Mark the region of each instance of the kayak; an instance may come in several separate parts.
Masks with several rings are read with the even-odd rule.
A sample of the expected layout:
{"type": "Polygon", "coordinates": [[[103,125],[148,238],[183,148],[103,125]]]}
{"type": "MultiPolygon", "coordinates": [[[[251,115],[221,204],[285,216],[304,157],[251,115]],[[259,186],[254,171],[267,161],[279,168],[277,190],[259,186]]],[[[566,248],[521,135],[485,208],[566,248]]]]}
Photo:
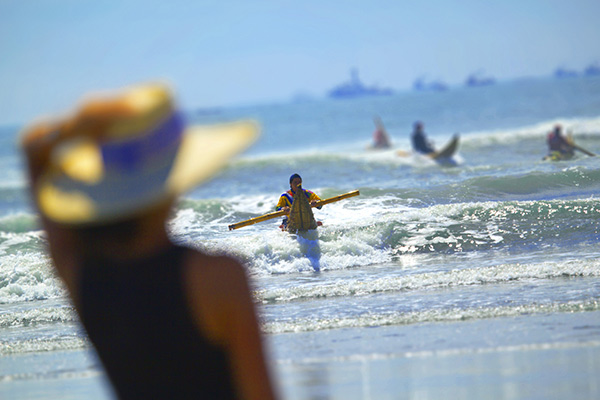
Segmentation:
{"type": "Polygon", "coordinates": [[[563,153],[559,151],[552,151],[542,159],[545,161],[560,161],[569,160],[573,158],[574,157],[574,153],[563,153]]]}
{"type": "Polygon", "coordinates": [[[550,152],[542,160],[549,161],[555,161],[570,160],[575,156],[575,152],[573,150],[579,151],[589,156],[595,156],[597,155],[588,150],[578,145],[574,142],[572,132],[568,132],[567,141],[571,147],[571,152],[563,152],[555,150],[550,152]]]}

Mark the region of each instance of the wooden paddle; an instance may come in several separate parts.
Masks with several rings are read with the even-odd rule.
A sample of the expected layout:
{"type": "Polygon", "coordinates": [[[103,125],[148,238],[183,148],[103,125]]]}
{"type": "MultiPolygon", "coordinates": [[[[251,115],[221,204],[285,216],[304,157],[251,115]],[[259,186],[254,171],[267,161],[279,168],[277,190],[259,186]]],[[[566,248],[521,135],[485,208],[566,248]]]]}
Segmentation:
{"type": "MultiPolygon", "coordinates": [[[[233,230],[260,222],[275,218],[281,216],[285,215],[288,213],[282,210],[280,211],[272,212],[261,216],[252,218],[233,224],[229,225],[229,230],[233,230]]],[[[360,194],[358,190],[355,190],[350,192],[329,198],[322,200],[318,201],[313,207],[318,207],[345,199],[351,197],[357,196],[360,194]]]]}
{"type": "Polygon", "coordinates": [[[571,146],[575,149],[580,151],[585,154],[589,156],[595,156],[597,155],[575,144],[571,144],[571,146]]]}
{"type": "Polygon", "coordinates": [[[571,131],[569,131],[568,136],[568,141],[571,146],[572,147],[577,150],[589,156],[595,156],[597,155],[585,149],[574,143],[574,141],[572,137],[573,135],[571,131]]]}

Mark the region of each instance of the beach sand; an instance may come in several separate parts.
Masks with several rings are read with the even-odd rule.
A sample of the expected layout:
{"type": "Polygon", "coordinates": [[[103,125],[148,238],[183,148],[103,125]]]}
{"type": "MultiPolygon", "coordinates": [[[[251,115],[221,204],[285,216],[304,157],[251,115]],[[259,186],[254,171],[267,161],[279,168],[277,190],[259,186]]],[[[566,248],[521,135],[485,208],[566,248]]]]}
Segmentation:
{"type": "Polygon", "coordinates": [[[276,353],[278,378],[285,399],[599,399],[600,395],[600,312],[545,314],[482,320],[377,327],[275,335],[269,339],[276,353]],[[299,362],[296,355],[302,352],[305,357],[299,362]]]}

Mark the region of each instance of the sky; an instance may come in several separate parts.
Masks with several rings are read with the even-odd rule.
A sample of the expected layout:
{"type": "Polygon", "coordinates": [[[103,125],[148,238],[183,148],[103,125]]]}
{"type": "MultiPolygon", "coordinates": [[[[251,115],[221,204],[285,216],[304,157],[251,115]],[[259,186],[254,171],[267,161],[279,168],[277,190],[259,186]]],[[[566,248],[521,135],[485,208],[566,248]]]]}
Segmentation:
{"type": "Polygon", "coordinates": [[[212,1],[148,0],[96,1],[82,0],[0,0],[0,125],[26,123],[37,116],[63,112],[71,108],[88,92],[151,81],[167,82],[172,86],[182,107],[188,109],[264,104],[287,101],[296,96],[323,97],[329,89],[349,79],[351,69],[356,68],[364,84],[409,91],[415,79],[440,80],[450,85],[461,85],[469,74],[477,71],[500,80],[551,75],[558,66],[580,71],[600,59],[600,0],[422,0],[418,1],[390,0],[222,0],[212,1]]]}

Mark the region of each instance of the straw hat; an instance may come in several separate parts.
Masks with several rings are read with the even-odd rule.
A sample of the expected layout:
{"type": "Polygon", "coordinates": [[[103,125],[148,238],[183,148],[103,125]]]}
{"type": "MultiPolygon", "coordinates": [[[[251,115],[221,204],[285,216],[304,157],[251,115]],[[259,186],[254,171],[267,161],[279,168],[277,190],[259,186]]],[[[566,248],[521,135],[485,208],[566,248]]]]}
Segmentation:
{"type": "Polygon", "coordinates": [[[247,121],[211,126],[185,126],[182,116],[174,107],[171,93],[165,85],[150,84],[128,88],[110,97],[91,98],[84,102],[74,117],[47,124],[42,136],[39,125],[24,132],[22,144],[26,148],[45,142],[50,143],[46,152],[39,152],[32,157],[46,157],[41,162],[45,167],[34,188],[35,198],[40,212],[55,222],[78,225],[111,222],[130,216],[186,191],[215,174],[231,157],[249,146],[257,138],[258,128],[254,122],[247,121]]]}

